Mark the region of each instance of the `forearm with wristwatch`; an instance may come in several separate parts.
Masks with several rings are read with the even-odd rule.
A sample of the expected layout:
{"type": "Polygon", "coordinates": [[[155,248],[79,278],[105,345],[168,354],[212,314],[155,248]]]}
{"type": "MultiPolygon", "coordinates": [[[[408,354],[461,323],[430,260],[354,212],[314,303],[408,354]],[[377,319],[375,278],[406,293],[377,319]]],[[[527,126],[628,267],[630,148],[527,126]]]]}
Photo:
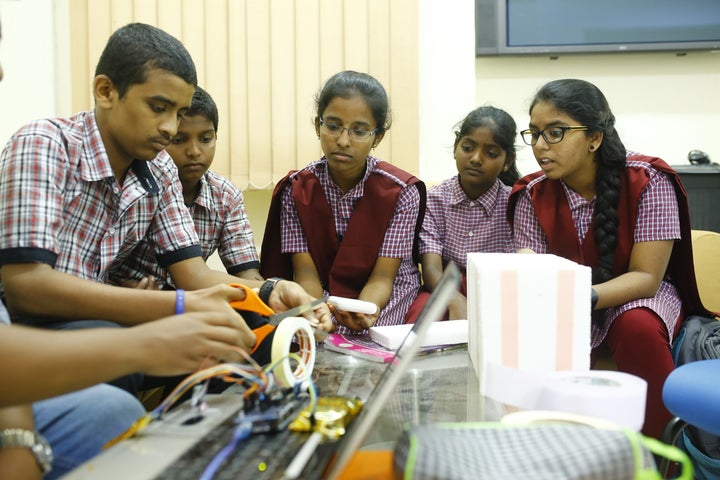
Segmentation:
{"type": "MultiPolygon", "coordinates": [[[[0,478],[6,478],[2,473],[8,473],[11,468],[15,475],[19,474],[19,468],[26,472],[31,472],[35,468],[39,478],[51,471],[53,457],[51,447],[43,436],[34,430],[31,407],[27,405],[0,409],[0,478]],[[29,460],[28,453],[34,458],[35,465],[29,467],[25,458],[29,460]]],[[[20,475],[16,478],[28,478],[20,475]]]]}
{"type": "Polygon", "coordinates": [[[265,280],[259,289],[258,294],[259,298],[267,305],[269,305],[270,296],[275,287],[278,283],[284,279],[277,277],[272,277],[265,280]]]}

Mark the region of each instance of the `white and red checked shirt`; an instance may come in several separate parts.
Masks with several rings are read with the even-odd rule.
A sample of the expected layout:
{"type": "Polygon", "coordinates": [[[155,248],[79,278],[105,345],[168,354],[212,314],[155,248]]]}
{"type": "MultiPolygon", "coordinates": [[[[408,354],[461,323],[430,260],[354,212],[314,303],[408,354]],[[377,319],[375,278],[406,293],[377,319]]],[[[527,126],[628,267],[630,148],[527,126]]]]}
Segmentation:
{"type": "MultiPolygon", "coordinates": [[[[381,311],[375,324],[376,326],[402,324],[409,307],[415,299],[420,287],[419,271],[412,257],[412,251],[416,225],[419,213],[420,195],[415,186],[405,186],[399,196],[395,212],[386,231],[384,240],[378,257],[401,258],[402,262],[394,281],[390,300],[381,311]]],[[[365,182],[373,171],[392,178],[396,183],[403,184],[400,180],[386,172],[375,167],[380,160],[369,155],[364,178],[345,195],[333,181],[327,171],[327,160],[323,158],[306,166],[305,170],[313,172],[319,181],[333,213],[336,233],[344,236],[354,208],[363,195],[365,182]]],[[[290,188],[286,188],[283,194],[281,220],[282,238],[281,243],[282,253],[297,253],[310,251],[298,217],[297,212],[290,188]]],[[[337,332],[342,333],[351,332],[340,326],[337,332]]]]}
{"type": "Polygon", "coordinates": [[[182,190],[175,165],[165,150],[152,161],[136,160],[120,186],[113,173],[93,112],[83,112],[68,118],[41,120],[26,125],[11,138],[0,157],[0,264],[37,262],[49,264],[57,270],[86,279],[106,282],[110,272],[124,261],[144,238],[150,239],[163,265],[200,255],[200,247],[189,212],[183,203],[182,190]]]}
{"type": "MultiPolygon", "coordinates": [[[[640,197],[634,235],[634,243],[681,239],[681,234],[677,198],[672,184],[665,174],[654,169],[648,163],[628,160],[627,166],[640,166],[648,172],[649,181],[640,197]]],[[[670,282],[662,281],[655,297],[638,299],[616,307],[608,308],[604,314],[604,326],[592,325],[592,348],[596,347],[602,343],[613,320],[622,313],[634,308],[645,307],[655,312],[667,326],[671,343],[674,330],[682,305],[678,292],[670,282]]],[[[528,192],[534,184],[545,179],[544,175],[529,184],[518,199],[514,217],[515,249],[530,248],[536,253],[547,253],[547,240],[536,217],[528,192]]],[[[582,244],[592,220],[595,198],[589,201],[569,188],[563,182],[563,188],[568,202],[578,238],[582,244]]]]}
{"type": "MultiPolygon", "coordinates": [[[[242,192],[227,179],[209,169],[200,180],[200,187],[197,197],[188,207],[194,222],[195,228],[201,244],[203,259],[207,260],[216,250],[228,273],[235,274],[253,268],[258,269],[260,264],[254,240],[253,232],[246,211],[242,192]]],[[[174,286],[167,270],[158,264],[154,251],[148,242],[142,242],[136,249],[132,257],[126,261],[119,271],[113,273],[112,283],[119,283],[124,280],[138,281],[143,278],[151,275],[166,285],[174,286]]]]}
{"type": "Polygon", "coordinates": [[[420,236],[420,254],[433,253],[441,255],[444,264],[452,261],[465,271],[467,262],[467,254],[472,252],[507,253],[513,252],[512,232],[506,218],[507,204],[510,188],[497,179],[494,185],[476,200],[472,200],[463,192],[457,175],[429,189],[426,212],[420,236]]]}

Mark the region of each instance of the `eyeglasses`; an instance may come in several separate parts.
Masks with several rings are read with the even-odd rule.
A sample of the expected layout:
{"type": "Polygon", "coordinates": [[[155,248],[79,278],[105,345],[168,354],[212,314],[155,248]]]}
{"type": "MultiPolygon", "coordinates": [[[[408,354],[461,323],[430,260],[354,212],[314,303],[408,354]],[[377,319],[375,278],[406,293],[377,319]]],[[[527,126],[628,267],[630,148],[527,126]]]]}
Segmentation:
{"type": "Polygon", "coordinates": [[[340,137],[345,130],[347,130],[350,140],[357,142],[367,142],[377,133],[378,129],[371,130],[367,130],[348,128],[342,126],[334,123],[327,122],[322,118],[320,116],[319,120],[321,132],[332,137],[336,138],[340,137]]]}
{"type": "Polygon", "coordinates": [[[563,139],[566,131],[570,130],[577,131],[584,131],[588,130],[588,126],[552,126],[539,131],[531,129],[524,130],[520,132],[523,140],[526,145],[535,146],[541,134],[546,144],[555,144],[561,142],[563,139]]]}

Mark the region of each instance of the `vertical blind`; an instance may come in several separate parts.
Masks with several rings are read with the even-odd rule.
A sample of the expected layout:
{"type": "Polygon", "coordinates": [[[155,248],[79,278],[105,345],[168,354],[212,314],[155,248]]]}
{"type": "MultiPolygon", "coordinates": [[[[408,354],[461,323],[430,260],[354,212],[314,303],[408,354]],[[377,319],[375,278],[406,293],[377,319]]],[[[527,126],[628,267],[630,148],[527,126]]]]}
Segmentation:
{"type": "Polygon", "coordinates": [[[108,38],[115,29],[130,22],[141,22],[158,26],[183,42],[195,60],[199,82],[216,100],[220,117],[216,155],[212,168],[242,189],[268,189],[290,170],[300,168],[321,156],[321,150],[313,128],[314,96],[325,80],[338,71],[349,69],[366,72],[376,77],[388,89],[393,115],[393,126],[373,154],[418,175],[418,8],[416,0],[69,0],[73,112],[93,108],[91,84],[97,61],[108,38]]]}

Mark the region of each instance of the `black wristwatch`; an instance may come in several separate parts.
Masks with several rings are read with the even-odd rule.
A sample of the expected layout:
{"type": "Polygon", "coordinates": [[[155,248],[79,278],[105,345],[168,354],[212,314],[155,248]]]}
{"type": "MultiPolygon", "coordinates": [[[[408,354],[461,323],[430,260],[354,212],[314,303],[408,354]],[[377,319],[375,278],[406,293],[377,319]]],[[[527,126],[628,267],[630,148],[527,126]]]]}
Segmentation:
{"type": "Polygon", "coordinates": [[[277,283],[284,279],[277,277],[272,277],[265,280],[259,290],[258,295],[262,301],[266,304],[268,304],[270,296],[277,283]]]}
{"type": "Polygon", "coordinates": [[[45,438],[40,434],[34,431],[18,428],[10,428],[0,431],[0,448],[28,448],[35,457],[44,476],[52,470],[53,455],[51,447],[45,438]]]}

